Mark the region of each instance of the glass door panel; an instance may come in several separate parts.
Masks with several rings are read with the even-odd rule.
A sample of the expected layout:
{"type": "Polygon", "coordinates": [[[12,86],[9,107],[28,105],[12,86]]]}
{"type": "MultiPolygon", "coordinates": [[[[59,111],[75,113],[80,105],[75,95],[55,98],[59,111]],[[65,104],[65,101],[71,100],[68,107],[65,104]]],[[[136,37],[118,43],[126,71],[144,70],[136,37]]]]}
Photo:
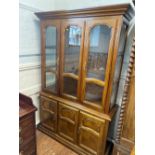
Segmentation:
{"type": "Polygon", "coordinates": [[[57,46],[57,28],[54,26],[47,26],[45,32],[45,89],[51,92],[56,93],[57,93],[58,89],[57,91],[57,76],[58,72],[57,65],[58,65],[57,62],[58,55],[57,46]]]}
{"type": "Polygon", "coordinates": [[[110,19],[105,19],[101,20],[90,20],[86,21],[85,36],[85,50],[84,57],[86,61],[83,65],[83,78],[82,89],[83,87],[82,94],[82,101],[85,104],[95,107],[99,108],[99,109],[103,108],[103,97],[106,96],[105,93],[106,92],[108,83],[109,75],[110,64],[112,60],[112,47],[111,49],[113,42],[112,42],[114,35],[114,22],[109,20],[110,19]]]}
{"type": "MultiPolygon", "coordinates": [[[[127,35],[126,32],[127,27],[126,25],[122,25],[122,27],[120,37],[118,51],[116,60],[115,69],[113,80],[112,86],[112,90],[110,104],[110,110],[116,103],[116,99],[118,90],[119,82],[121,74],[121,69],[123,73],[125,68],[125,71],[127,67],[122,68],[124,53],[125,44],[126,36],[127,35]]],[[[126,78],[124,77],[123,77],[124,79],[126,78]]]]}
{"type": "Polygon", "coordinates": [[[64,72],[67,73],[72,73],[76,75],[78,75],[79,72],[78,68],[79,69],[80,50],[81,40],[81,35],[82,31],[80,27],[76,26],[68,26],[65,31],[65,45],[64,49],[65,47],[64,56],[64,72]]]}
{"type": "Polygon", "coordinates": [[[62,63],[63,61],[62,68],[62,82],[63,80],[62,89],[62,95],[66,97],[71,97],[69,98],[77,99],[79,94],[78,92],[80,85],[79,86],[80,72],[81,65],[80,63],[81,59],[82,43],[83,25],[84,23],[80,21],[81,22],[75,21],[76,22],[70,21],[72,22],[64,22],[63,24],[63,28],[62,28],[64,33],[62,55],[63,53],[63,58],[62,63]]]}
{"type": "Polygon", "coordinates": [[[107,58],[108,54],[111,30],[112,29],[107,26],[103,25],[97,25],[92,28],[90,32],[90,39],[88,55],[87,70],[87,78],[93,78],[104,81],[105,77],[105,71],[107,62],[107,58]]]}

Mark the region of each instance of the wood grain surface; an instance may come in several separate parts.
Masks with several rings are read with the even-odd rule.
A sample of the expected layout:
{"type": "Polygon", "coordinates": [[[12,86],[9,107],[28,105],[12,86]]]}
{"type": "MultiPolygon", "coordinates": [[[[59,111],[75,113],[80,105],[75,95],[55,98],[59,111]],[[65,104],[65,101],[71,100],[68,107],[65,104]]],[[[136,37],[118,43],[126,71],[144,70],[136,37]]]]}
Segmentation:
{"type": "Polygon", "coordinates": [[[37,130],[36,135],[37,133],[37,155],[79,155],[58,142],[53,139],[52,138],[37,130]]]}

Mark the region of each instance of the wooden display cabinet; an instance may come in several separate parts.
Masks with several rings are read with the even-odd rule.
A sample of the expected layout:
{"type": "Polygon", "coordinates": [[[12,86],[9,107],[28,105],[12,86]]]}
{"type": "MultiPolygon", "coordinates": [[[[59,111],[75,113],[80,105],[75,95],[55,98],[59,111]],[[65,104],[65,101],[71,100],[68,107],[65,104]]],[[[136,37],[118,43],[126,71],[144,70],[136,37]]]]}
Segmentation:
{"type": "Polygon", "coordinates": [[[108,6],[75,10],[65,11],[39,12],[35,13],[40,20],[41,30],[41,47],[42,53],[41,64],[42,82],[41,101],[40,105],[41,109],[41,121],[38,128],[52,137],[71,148],[80,154],[104,155],[108,126],[116,110],[115,101],[124,52],[124,48],[128,24],[134,15],[134,9],[128,4],[121,4],[123,5],[108,6]]]}

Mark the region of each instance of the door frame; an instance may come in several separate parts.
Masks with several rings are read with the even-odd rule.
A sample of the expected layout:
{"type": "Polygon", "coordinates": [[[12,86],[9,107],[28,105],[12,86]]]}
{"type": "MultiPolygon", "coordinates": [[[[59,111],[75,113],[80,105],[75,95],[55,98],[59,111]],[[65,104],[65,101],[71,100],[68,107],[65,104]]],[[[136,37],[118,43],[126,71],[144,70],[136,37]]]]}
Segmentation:
{"type": "Polygon", "coordinates": [[[117,52],[118,48],[115,40],[119,40],[119,38],[118,34],[120,34],[118,28],[122,22],[121,22],[122,17],[116,16],[108,17],[97,17],[91,18],[86,20],[85,31],[84,49],[83,56],[83,60],[86,60],[83,62],[82,69],[82,83],[81,102],[87,106],[99,111],[103,112],[104,111],[104,107],[107,106],[106,109],[105,107],[106,110],[110,103],[106,103],[107,92],[108,92],[109,87],[112,87],[112,81],[109,81],[109,79],[113,78],[113,74],[110,73],[113,72],[114,72],[116,60],[117,52]],[[90,35],[90,30],[96,25],[106,25],[109,27],[111,27],[111,36],[109,44],[108,56],[107,61],[105,73],[105,79],[106,80],[102,81],[92,78],[86,78],[86,68],[88,60],[89,49],[90,39],[89,41],[90,35]],[[87,101],[83,98],[85,98],[85,94],[86,84],[87,82],[97,84],[98,86],[102,86],[104,89],[103,93],[102,94],[102,101],[100,106],[94,104],[93,102],[87,101]],[[112,64],[113,62],[113,66],[112,64]]]}
{"type": "Polygon", "coordinates": [[[84,41],[84,28],[85,26],[84,19],[69,19],[67,20],[62,20],[61,27],[61,57],[60,55],[61,60],[59,61],[61,61],[60,66],[60,94],[62,97],[74,100],[79,101],[80,97],[81,89],[81,70],[82,60],[84,41]],[[65,44],[65,29],[69,26],[70,26],[73,25],[77,26],[81,28],[81,39],[80,50],[78,71],[78,75],[76,75],[72,73],[64,73],[64,56],[65,48],[64,50],[65,44]],[[63,94],[64,82],[63,77],[69,77],[74,79],[77,80],[78,85],[77,88],[77,97],[64,93],[63,94]]]}

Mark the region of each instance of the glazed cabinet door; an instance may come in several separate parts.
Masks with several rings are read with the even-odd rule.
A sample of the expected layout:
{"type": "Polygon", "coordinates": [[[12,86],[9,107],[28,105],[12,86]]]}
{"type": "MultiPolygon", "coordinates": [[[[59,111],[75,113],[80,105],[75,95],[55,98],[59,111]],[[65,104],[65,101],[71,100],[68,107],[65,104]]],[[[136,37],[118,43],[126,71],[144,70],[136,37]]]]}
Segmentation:
{"type": "Polygon", "coordinates": [[[66,21],[62,21],[61,30],[61,70],[60,74],[61,78],[61,87],[60,91],[62,96],[71,99],[76,100],[79,98],[80,90],[80,85],[81,67],[81,63],[83,46],[83,42],[84,26],[84,22],[81,18],[81,20],[76,19],[72,20],[74,19],[66,21]]]}
{"type": "Polygon", "coordinates": [[[83,112],[80,112],[79,129],[78,129],[79,134],[78,139],[78,145],[87,151],[94,155],[104,155],[103,152],[104,150],[103,145],[105,141],[104,136],[103,138],[104,134],[105,121],[103,120],[98,119],[98,118],[83,112]]]}
{"type": "Polygon", "coordinates": [[[74,143],[76,143],[77,135],[77,130],[78,120],[78,116],[79,110],[75,108],[70,107],[66,105],[59,103],[59,117],[58,130],[60,135],[66,139],[74,143]]]}
{"type": "Polygon", "coordinates": [[[114,37],[116,29],[116,20],[110,17],[104,17],[106,18],[101,18],[87,19],[86,22],[85,33],[85,37],[83,57],[83,61],[82,80],[83,78],[82,85],[82,101],[83,103],[96,109],[103,109],[107,90],[110,71],[111,63],[112,62],[113,48],[114,37]]]}
{"type": "Polygon", "coordinates": [[[41,22],[41,28],[42,46],[42,66],[41,64],[42,70],[42,89],[45,91],[56,94],[59,94],[59,88],[58,84],[59,74],[59,50],[60,28],[60,21],[56,20],[47,20],[41,22]]]}
{"type": "Polygon", "coordinates": [[[43,126],[51,130],[52,131],[56,132],[57,130],[57,102],[51,99],[49,99],[45,97],[41,97],[41,104],[40,109],[41,123],[43,126]]]}

